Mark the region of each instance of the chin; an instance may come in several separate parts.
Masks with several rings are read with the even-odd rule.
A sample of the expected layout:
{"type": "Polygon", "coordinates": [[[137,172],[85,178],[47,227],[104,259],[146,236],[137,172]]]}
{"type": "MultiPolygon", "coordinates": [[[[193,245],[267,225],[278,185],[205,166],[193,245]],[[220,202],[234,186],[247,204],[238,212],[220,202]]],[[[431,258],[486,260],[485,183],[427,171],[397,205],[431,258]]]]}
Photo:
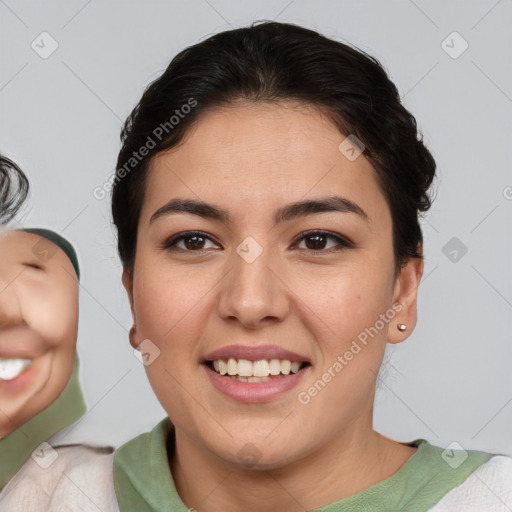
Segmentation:
{"type": "Polygon", "coordinates": [[[244,437],[236,437],[223,436],[221,440],[209,439],[205,444],[208,450],[228,464],[232,466],[236,466],[241,470],[268,470],[280,468],[296,460],[301,456],[300,452],[301,448],[294,443],[289,441],[294,436],[283,436],[276,438],[271,442],[262,435],[257,435],[251,436],[249,432],[244,431],[244,437]]]}
{"type": "Polygon", "coordinates": [[[299,456],[295,453],[290,453],[287,449],[286,453],[282,450],[272,452],[266,448],[262,450],[250,442],[246,442],[236,453],[234,458],[232,454],[229,459],[229,463],[236,466],[241,470],[252,471],[264,471],[280,469],[294,462],[299,456]]]}

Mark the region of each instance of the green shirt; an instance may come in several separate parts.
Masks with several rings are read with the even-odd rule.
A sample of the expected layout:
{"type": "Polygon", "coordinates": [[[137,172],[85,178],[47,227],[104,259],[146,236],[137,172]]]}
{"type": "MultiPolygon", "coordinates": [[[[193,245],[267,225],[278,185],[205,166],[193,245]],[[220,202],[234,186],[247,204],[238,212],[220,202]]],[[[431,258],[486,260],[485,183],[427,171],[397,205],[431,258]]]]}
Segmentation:
{"type": "MultiPolygon", "coordinates": [[[[468,457],[459,466],[445,462],[462,455],[457,450],[446,452],[442,458],[444,449],[430,444],[425,439],[418,439],[407,444],[419,448],[394,475],[356,494],[310,512],[338,512],[344,510],[355,512],[396,512],[425,511],[434,506],[447,492],[464,482],[474,469],[490,459],[491,454],[471,450],[467,451],[468,457]]],[[[182,501],[177,492],[170,469],[168,459],[173,457],[174,449],[174,428],[169,418],[165,418],[149,433],[143,434],[128,442],[117,450],[114,461],[114,481],[120,512],[186,512],[190,509],[182,501]]]]}
{"type": "Polygon", "coordinates": [[[42,442],[46,441],[60,430],[78,420],[85,413],[86,408],[81,391],[78,378],[78,370],[79,364],[77,355],[75,355],[74,365],[71,377],[62,393],[51,405],[0,441],[0,492],[10,479],[14,476],[30,457],[32,453],[42,442]]]}

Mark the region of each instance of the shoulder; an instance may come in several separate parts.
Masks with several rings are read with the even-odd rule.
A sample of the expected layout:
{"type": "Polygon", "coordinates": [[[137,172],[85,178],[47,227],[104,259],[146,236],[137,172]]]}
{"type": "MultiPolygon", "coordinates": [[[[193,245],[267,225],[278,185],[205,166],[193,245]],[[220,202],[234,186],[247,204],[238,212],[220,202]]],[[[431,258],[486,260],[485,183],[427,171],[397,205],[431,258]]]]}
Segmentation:
{"type": "Polygon", "coordinates": [[[504,455],[492,455],[490,459],[474,470],[463,483],[453,489],[445,495],[431,511],[436,512],[452,512],[456,511],[473,512],[479,512],[483,510],[489,512],[508,511],[512,509],[512,456],[504,455]]]}
{"type": "Polygon", "coordinates": [[[118,512],[113,480],[113,449],[109,447],[98,447],[83,445],[75,445],[52,447],[47,443],[43,443],[12,479],[0,494],[0,511],[22,510],[26,512],[64,512],[71,503],[80,510],[89,511],[118,512]]]}

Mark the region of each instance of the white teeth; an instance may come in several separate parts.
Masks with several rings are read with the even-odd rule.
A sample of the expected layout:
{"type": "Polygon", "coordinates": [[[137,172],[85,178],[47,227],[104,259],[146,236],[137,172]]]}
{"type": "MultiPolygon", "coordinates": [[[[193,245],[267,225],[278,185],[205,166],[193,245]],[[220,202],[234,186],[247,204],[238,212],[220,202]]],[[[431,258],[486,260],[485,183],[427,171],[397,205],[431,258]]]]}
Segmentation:
{"type": "Polygon", "coordinates": [[[27,369],[32,363],[32,359],[24,359],[20,358],[16,359],[10,359],[0,358],[0,380],[4,380],[7,381],[12,380],[17,377],[27,369]]]}
{"type": "Polygon", "coordinates": [[[236,375],[238,371],[238,366],[236,360],[232,358],[230,358],[227,363],[227,373],[232,376],[236,375]]]}
{"type": "Polygon", "coordinates": [[[270,359],[269,365],[270,375],[279,375],[281,371],[281,366],[280,361],[276,359],[272,359],[271,361],[270,359]]]}
{"type": "Polygon", "coordinates": [[[248,377],[247,380],[250,383],[267,382],[273,380],[269,377],[248,377]]]}
{"type": "Polygon", "coordinates": [[[287,375],[298,372],[302,363],[295,361],[274,359],[253,361],[242,359],[229,358],[227,362],[224,360],[217,360],[213,361],[214,370],[222,375],[227,375],[239,378],[235,379],[244,382],[263,382],[271,379],[268,375],[277,376],[281,374],[287,375]]]}
{"type": "Polygon", "coordinates": [[[238,362],[238,375],[242,377],[248,377],[253,376],[253,364],[250,360],[240,359],[238,362]]]}
{"type": "Polygon", "coordinates": [[[256,376],[257,377],[267,377],[270,373],[268,361],[264,360],[260,360],[258,361],[254,361],[252,364],[252,375],[256,376]]]}
{"type": "Polygon", "coordinates": [[[300,363],[298,362],[292,362],[291,365],[291,372],[293,373],[297,373],[299,371],[300,367],[300,363]]]}
{"type": "Polygon", "coordinates": [[[291,362],[288,360],[282,360],[281,363],[281,373],[285,374],[283,375],[287,375],[290,373],[291,367],[291,362]]]}
{"type": "Polygon", "coordinates": [[[273,380],[269,377],[256,377],[252,376],[254,377],[236,377],[233,379],[243,382],[256,383],[263,382],[267,382],[273,380]]]}

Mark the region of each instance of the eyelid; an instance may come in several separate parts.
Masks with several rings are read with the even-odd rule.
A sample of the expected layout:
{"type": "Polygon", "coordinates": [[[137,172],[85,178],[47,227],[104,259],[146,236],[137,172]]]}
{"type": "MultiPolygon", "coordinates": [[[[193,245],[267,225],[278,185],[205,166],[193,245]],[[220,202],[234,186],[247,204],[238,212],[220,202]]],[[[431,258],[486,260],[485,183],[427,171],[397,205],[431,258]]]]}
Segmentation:
{"type": "MultiPolygon", "coordinates": [[[[189,238],[196,236],[207,239],[211,241],[217,245],[219,245],[211,236],[204,232],[200,231],[193,230],[191,231],[186,231],[180,232],[168,238],[161,244],[161,248],[169,250],[171,247],[175,247],[176,243],[184,239],[189,238]]],[[[195,251],[182,249],[177,249],[186,252],[200,252],[205,249],[195,251]]]]}
{"type": "MultiPolygon", "coordinates": [[[[336,241],[341,248],[331,247],[333,248],[316,250],[312,249],[299,249],[312,253],[328,253],[334,250],[340,250],[354,247],[354,244],[348,238],[333,232],[326,230],[317,229],[303,232],[296,237],[292,245],[296,245],[308,236],[321,235],[336,241]]],[[[196,236],[209,240],[215,244],[220,245],[207,233],[200,231],[185,231],[176,234],[166,239],[160,247],[165,250],[170,250],[171,248],[176,246],[176,243],[184,239],[196,236]]],[[[196,251],[184,249],[177,249],[186,252],[196,252],[200,253],[206,249],[200,249],[196,251]]]]}
{"type": "Polygon", "coordinates": [[[43,270],[43,266],[39,265],[41,264],[30,262],[22,262],[22,265],[29,268],[35,268],[33,269],[43,270]]]}
{"type": "Polygon", "coordinates": [[[312,253],[329,253],[329,251],[346,249],[354,247],[354,244],[347,238],[339,234],[326,230],[318,229],[314,229],[301,233],[296,239],[293,244],[295,245],[305,239],[311,236],[317,235],[321,235],[326,238],[330,238],[335,240],[339,243],[337,244],[343,248],[341,249],[335,247],[327,249],[321,249],[317,250],[311,249],[300,249],[312,253]]]}

